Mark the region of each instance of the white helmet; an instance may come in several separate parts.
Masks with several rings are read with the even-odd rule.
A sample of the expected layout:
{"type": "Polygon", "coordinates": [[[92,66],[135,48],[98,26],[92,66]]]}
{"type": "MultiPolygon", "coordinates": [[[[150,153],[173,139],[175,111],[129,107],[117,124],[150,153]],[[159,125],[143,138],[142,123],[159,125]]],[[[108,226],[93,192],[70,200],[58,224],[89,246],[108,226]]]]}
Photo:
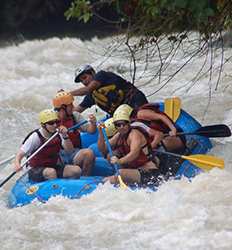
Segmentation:
{"type": "Polygon", "coordinates": [[[95,72],[92,66],[90,65],[84,65],[80,66],[80,67],[76,69],[75,74],[75,80],[73,81],[78,82],[80,82],[80,79],[79,78],[82,74],[93,71],[94,72],[95,72]]]}
{"type": "Polygon", "coordinates": [[[133,109],[130,105],[126,104],[120,104],[122,105],[118,106],[116,110],[115,109],[115,113],[117,111],[124,111],[128,113],[130,116],[131,114],[133,110],[133,109]]]}
{"type": "Polygon", "coordinates": [[[115,111],[113,115],[114,122],[121,120],[124,120],[129,122],[130,120],[130,116],[133,110],[133,108],[126,104],[123,104],[119,106],[115,111]]]}

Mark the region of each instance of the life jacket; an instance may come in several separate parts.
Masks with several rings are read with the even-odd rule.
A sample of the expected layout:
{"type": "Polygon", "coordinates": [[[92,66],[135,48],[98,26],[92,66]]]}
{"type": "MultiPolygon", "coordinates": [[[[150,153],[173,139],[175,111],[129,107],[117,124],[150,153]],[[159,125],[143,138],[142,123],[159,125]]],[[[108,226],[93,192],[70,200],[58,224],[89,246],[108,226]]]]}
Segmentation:
{"type": "MultiPolygon", "coordinates": [[[[80,148],[81,146],[81,142],[80,133],[77,128],[76,130],[73,131],[69,131],[68,133],[70,140],[71,140],[74,147],[75,148],[80,148]]],[[[76,124],[76,122],[74,117],[73,115],[71,116],[65,120],[61,121],[60,120],[60,125],[62,125],[66,127],[66,128],[70,128],[76,124]]]]}
{"type": "Polygon", "coordinates": [[[151,143],[151,139],[149,135],[145,130],[140,127],[133,126],[135,127],[131,128],[130,129],[125,135],[119,135],[119,137],[116,143],[116,144],[115,148],[117,152],[121,157],[127,155],[130,151],[130,147],[127,142],[128,136],[132,129],[136,129],[140,131],[144,136],[146,138],[147,142],[140,151],[140,153],[138,157],[133,161],[126,164],[126,167],[132,169],[136,169],[143,166],[145,164],[151,160],[149,156],[152,152],[152,149],[150,143],[151,143]],[[148,150],[148,154],[145,154],[142,149],[145,148],[146,146],[148,150]]]}
{"type": "MultiPolygon", "coordinates": [[[[46,145],[30,160],[28,165],[31,167],[55,167],[57,164],[59,157],[59,153],[62,147],[61,142],[61,140],[59,136],[57,136],[50,141],[49,141],[47,145],[46,145]]],[[[38,135],[41,143],[40,146],[44,144],[46,141],[46,140],[42,135],[39,130],[39,129],[32,131],[25,139],[23,143],[24,143],[29,136],[33,133],[36,132],[38,135]]],[[[34,153],[37,149],[33,152],[31,153],[34,153]]]]}
{"type": "Polygon", "coordinates": [[[150,120],[150,121],[142,119],[138,119],[137,116],[138,111],[149,109],[147,110],[151,110],[157,113],[165,116],[174,124],[172,120],[163,112],[159,110],[159,104],[153,103],[149,103],[143,105],[133,112],[131,116],[131,121],[137,121],[141,122],[145,124],[152,129],[157,130],[164,133],[168,133],[170,130],[170,129],[166,124],[159,120],[150,120]]]}
{"type": "Polygon", "coordinates": [[[125,95],[125,93],[123,89],[118,88],[116,84],[112,83],[113,84],[102,86],[92,92],[92,96],[96,104],[109,114],[113,114],[113,113],[118,106],[123,102],[125,95]]]}

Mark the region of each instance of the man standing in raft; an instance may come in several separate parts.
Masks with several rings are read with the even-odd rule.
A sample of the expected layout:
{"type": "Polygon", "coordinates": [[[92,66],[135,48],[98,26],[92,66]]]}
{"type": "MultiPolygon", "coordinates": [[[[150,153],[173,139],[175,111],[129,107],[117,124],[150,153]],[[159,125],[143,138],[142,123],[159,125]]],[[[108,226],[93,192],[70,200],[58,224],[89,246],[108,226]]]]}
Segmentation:
{"type": "Polygon", "coordinates": [[[117,107],[124,103],[129,104],[131,107],[136,108],[148,102],[144,94],[139,90],[135,86],[118,75],[114,73],[105,71],[102,70],[96,73],[93,67],[89,65],[84,65],[77,69],[75,75],[75,82],[82,82],[85,86],[69,92],[74,96],[85,96],[83,100],[75,109],[76,111],[81,112],[92,106],[96,104],[103,110],[112,116],[117,107]]]}

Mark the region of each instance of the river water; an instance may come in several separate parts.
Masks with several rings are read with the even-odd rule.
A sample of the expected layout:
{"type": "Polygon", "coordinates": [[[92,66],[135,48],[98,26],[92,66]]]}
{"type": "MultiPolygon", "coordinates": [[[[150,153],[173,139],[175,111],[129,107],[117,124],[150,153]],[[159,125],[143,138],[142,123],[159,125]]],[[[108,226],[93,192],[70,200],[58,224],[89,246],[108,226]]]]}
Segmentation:
{"type": "MultiPolygon", "coordinates": [[[[136,192],[121,190],[116,190],[109,185],[100,186],[94,193],[79,200],[70,200],[59,197],[51,199],[48,203],[42,204],[38,202],[21,208],[9,209],[6,204],[7,194],[18,176],[13,177],[0,191],[0,235],[1,249],[53,249],[57,250],[70,249],[182,249],[203,249],[232,249],[232,162],[231,158],[232,144],[232,138],[221,138],[212,140],[214,147],[209,153],[225,159],[225,170],[214,169],[207,173],[202,173],[190,182],[185,179],[178,181],[171,181],[161,186],[157,192],[151,193],[141,190],[136,192]]],[[[48,108],[51,104],[51,99],[58,89],[72,90],[77,86],[73,81],[75,67],[84,63],[91,63],[99,69],[107,69],[121,73],[125,78],[130,79],[130,67],[124,54],[110,55],[103,49],[112,42],[109,38],[101,40],[95,38],[90,41],[83,41],[73,38],[51,38],[46,40],[39,40],[27,41],[17,45],[13,44],[0,49],[1,66],[0,71],[0,84],[1,88],[0,103],[0,162],[15,153],[26,134],[38,126],[37,121],[37,114],[41,109],[48,108]]],[[[187,65],[181,72],[156,94],[149,96],[149,101],[159,101],[174,95],[180,97],[182,101],[182,107],[204,125],[224,123],[232,128],[232,84],[232,66],[230,62],[225,65],[217,91],[215,91],[218,76],[212,75],[212,82],[208,82],[210,74],[205,74],[198,83],[194,84],[191,80],[197,70],[204,61],[204,56],[200,56],[193,62],[187,65]]],[[[154,92],[160,87],[155,79],[144,86],[146,75],[135,83],[148,95],[154,92]]],[[[6,178],[13,170],[12,165],[0,166],[0,180],[6,178]]],[[[178,67],[182,61],[177,53],[171,64],[172,69],[178,67]]],[[[214,65],[219,66],[221,62],[221,56],[214,57],[214,65]]],[[[232,49],[225,49],[225,59],[231,55],[232,49]]],[[[103,115],[102,111],[91,109],[99,118],[103,115]]],[[[143,73],[143,65],[139,64],[138,73],[143,73]]],[[[76,103],[82,99],[78,98],[76,103]]]]}

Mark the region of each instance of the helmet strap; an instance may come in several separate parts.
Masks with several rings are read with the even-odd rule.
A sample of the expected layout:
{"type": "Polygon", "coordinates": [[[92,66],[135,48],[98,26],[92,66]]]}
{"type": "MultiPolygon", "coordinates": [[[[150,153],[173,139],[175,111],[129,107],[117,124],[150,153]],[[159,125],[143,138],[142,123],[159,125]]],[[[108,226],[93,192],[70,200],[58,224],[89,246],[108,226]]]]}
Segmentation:
{"type": "Polygon", "coordinates": [[[61,109],[62,108],[63,108],[67,117],[69,117],[70,116],[67,111],[67,106],[66,105],[62,105],[61,109]]]}
{"type": "Polygon", "coordinates": [[[54,134],[54,133],[49,131],[46,126],[46,124],[41,124],[41,127],[50,135],[54,134]]]}

